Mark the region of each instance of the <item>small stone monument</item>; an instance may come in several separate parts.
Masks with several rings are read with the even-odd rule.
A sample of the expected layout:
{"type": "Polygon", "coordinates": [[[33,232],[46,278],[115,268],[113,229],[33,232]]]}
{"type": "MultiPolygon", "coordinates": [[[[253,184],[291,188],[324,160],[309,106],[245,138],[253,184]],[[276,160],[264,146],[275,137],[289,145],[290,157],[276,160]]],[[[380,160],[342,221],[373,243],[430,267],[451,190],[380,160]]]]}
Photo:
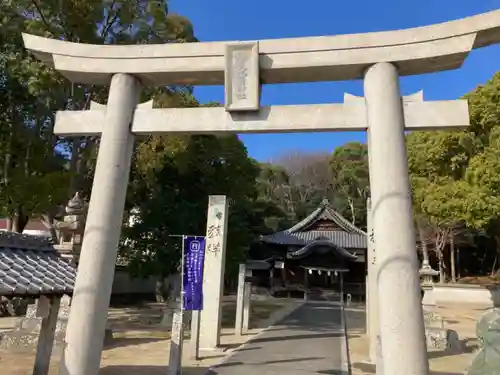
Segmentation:
{"type": "Polygon", "coordinates": [[[60,253],[62,257],[68,259],[74,264],[78,264],[78,260],[83,240],[83,235],[85,227],[85,216],[84,202],[78,192],[70,200],[65,208],[65,214],[62,221],[56,221],[55,226],[56,231],[58,232],[59,244],[53,247],[60,253]]]}

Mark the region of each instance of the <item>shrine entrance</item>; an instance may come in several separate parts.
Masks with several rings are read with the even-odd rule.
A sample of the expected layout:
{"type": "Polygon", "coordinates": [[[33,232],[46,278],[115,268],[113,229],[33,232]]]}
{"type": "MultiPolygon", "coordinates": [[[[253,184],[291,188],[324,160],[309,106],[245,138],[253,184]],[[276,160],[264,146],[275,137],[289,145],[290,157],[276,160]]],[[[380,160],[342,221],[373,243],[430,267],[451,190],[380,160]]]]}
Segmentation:
{"type": "Polygon", "coordinates": [[[303,268],[304,282],[304,301],[326,301],[337,302],[344,304],[345,300],[344,281],[344,274],[350,271],[347,269],[327,268],[321,267],[310,267],[304,266],[303,268]]]}
{"type": "MultiPolygon", "coordinates": [[[[107,106],[86,111],[63,111],[57,113],[54,133],[63,136],[93,135],[101,137],[79,266],[60,375],[98,375],[122,220],[135,134],[200,134],[343,131],[368,131],[368,141],[374,240],[377,251],[375,272],[369,275],[375,282],[379,307],[381,345],[385,375],[427,375],[428,367],[421,302],[410,185],[405,142],[405,130],[436,130],[467,127],[469,123],[468,100],[424,102],[422,95],[401,98],[400,76],[421,74],[459,68],[471,50],[500,42],[500,10],[452,22],[411,29],[373,33],[247,42],[220,42],[152,45],[85,45],[23,34],[26,48],[75,83],[110,86],[107,106]],[[343,103],[262,107],[260,101],[261,84],[352,80],[363,79],[365,97],[346,96],[343,103]],[[177,85],[225,85],[225,108],[183,108],[151,109],[138,107],[142,86],[177,85]]],[[[221,295],[224,266],[213,268],[205,267],[204,279],[214,290],[209,291],[221,295]]],[[[220,303],[213,303],[209,310],[203,310],[201,319],[220,331],[220,303]]],[[[225,247],[218,253],[208,255],[211,264],[225,264],[225,247]]]]}

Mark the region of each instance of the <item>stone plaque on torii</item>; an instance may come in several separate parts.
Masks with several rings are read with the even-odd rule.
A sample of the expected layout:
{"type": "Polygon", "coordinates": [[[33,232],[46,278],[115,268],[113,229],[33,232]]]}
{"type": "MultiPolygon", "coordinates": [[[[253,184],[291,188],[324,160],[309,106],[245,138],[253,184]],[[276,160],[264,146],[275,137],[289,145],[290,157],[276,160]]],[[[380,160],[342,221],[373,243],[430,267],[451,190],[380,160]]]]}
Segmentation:
{"type": "Polygon", "coordinates": [[[455,21],[412,29],[363,34],[271,40],[241,43],[235,42],[118,46],[82,45],[23,34],[26,47],[40,59],[53,66],[69,79],[80,84],[110,85],[109,97],[105,110],[73,111],[58,112],[54,129],[57,135],[101,135],[101,140],[68,330],[64,355],[60,370],[60,375],[97,375],[124,207],[135,134],[172,133],[205,134],[368,130],[371,193],[374,235],[377,248],[377,282],[381,341],[385,375],[426,375],[428,370],[421,305],[404,131],[466,127],[469,123],[466,100],[425,102],[401,100],[399,77],[458,68],[471,50],[500,42],[500,10],[455,21]],[[343,104],[330,104],[260,107],[260,83],[331,81],[364,78],[364,100],[347,101],[343,104]],[[225,84],[226,108],[146,109],[138,107],[141,86],[157,86],[170,84],[211,85],[225,84]]]}

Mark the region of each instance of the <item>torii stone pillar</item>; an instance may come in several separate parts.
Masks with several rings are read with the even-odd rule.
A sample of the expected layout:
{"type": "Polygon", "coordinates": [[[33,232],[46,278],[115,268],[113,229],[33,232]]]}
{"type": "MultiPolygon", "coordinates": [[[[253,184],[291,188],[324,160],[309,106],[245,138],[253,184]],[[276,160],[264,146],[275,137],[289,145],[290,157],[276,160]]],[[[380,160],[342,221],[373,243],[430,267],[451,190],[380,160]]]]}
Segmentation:
{"type": "Polygon", "coordinates": [[[369,335],[370,345],[369,353],[371,362],[376,364],[377,348],[377,337],[379,333],[378,294],[377,296],[377,272],[376,267],[377,263],[376,254],[376,246],[374,236],[373,220],[371,200],[370,197],[367,201],[367,254],[366,258],[368,275],[367,274],[366,297],[366,316],[367,334],[369,335]]]}
{"type": "Polygon", "coordinates": [[[372,211],[375,241],[377,248],[377,282],[380,328],[385,375],[414,374],[425,374],[429,372],[425,340],[424,324],[420,300],[420,288],[412,208],[411,189],[409,178],[405,140],[403,108],[399,86],[399,75],[395,65],[388,63],[379,63],[370,67],[365,74],[364,86],[368,123],[370,131],[371,184],[372,211]]]}
{"type": "MultiPolygon", "coordinates": [[[[377,268],[377,263],[378,265],[374,230],[372,204],[371,198],[367,198],[367,250],[366,307],[366,322],[367,332],[370,342],[369,353],[371,362],[377,364],[377,374],[383,374],[382,369],[382,358],[380,344],[379,313],[377,277],[378,273],[377,268]]],[[[373,130],[369,126],[367,130],[368,159],[370,182],[370,187],[373,184],[372,179],[374,175],[372,157],[373,149],[370,134],[373,130]]],[[[422,90],[413,94],[401,97],[403,103],[422,103],[424,100],[422,90]]],[[[344,102],[348,104],[364,104],[366,99],[346,93],[344,96],[344,102]]]]}
{"type": "Polygon", "coordinates": [[[59,371],[59,375],[84,375],[97,374],[99,370],[112,285],[114,276],[117,254],[117,248],[121,230],[126,193],[129,177],[134,138],[130,131],[134,111],[139,99],[140,85],[136,78],[127,74],[115,74],[111,80],[109,97],[104,116],[105,124],[102,133],[83,242],[66,335],[64,352],[59,371]]]}

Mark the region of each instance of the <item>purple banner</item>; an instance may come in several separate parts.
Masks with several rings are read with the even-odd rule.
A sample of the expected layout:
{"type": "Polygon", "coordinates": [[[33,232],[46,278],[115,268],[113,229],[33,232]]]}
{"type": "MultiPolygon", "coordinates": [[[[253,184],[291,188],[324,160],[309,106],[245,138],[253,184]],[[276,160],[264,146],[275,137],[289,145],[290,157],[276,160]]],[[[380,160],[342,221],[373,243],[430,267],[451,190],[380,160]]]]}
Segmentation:
{"type": "Polygon", "coordinates": [[[184,237],[184,253],[183,286],[183,306],[184,310],[203,310],[203,273],[205,250],[205,238],[200,236],[201,237],[184,237]]]}

